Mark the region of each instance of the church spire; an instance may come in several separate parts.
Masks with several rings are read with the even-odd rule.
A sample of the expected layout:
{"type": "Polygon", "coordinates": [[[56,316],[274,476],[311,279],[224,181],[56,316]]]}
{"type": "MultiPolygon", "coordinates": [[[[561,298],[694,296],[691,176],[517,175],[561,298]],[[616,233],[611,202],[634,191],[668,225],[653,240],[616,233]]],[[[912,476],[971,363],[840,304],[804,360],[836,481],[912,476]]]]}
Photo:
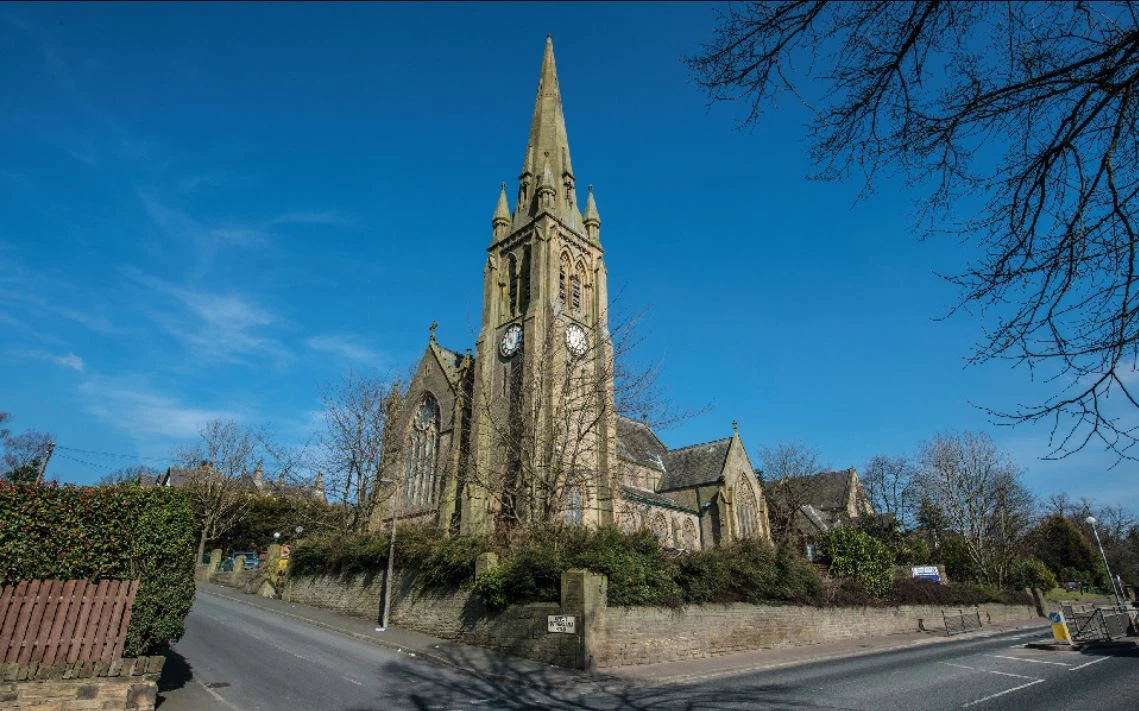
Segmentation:
{"type": "Polygon", "coordinates": [[[593,186],[589,185],[586,205],[583,222],[589,238],[595,243],[599,243],[599,231],[601,223],[594,196],[593,190],[593,186]]]}
{"type": "Polygon", "coordinates": [[[517,228],[544,209],[572,227],[582,229],[582,219],[576,201],[574,185],[575,178],[572,167],[551,36],[547,35],[538,88],[525,156],[520,177],[519,199],[513,217],[513,227],[517,228]],[[553,188],[553,195],[546,208],[540,201],[537,188],[541,180],[542,187],[553,188]],[[550,173],[548,177],[543,174],[547,165],[550,173]]]}

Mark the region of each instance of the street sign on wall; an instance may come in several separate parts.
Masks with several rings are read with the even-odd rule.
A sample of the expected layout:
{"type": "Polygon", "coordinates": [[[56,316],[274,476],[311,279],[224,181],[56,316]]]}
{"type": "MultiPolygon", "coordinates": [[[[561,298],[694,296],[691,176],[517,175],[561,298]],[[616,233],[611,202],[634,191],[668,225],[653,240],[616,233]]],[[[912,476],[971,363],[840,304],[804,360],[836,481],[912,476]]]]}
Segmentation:
{"type": "Polygon", "coordinates": [[[917,579],[928,580],[934,582],[941,582],[941,577],[940,572],[937,566],[912,566],[912,578],[917,579]]]}
{"type": "Polygon", "coordinates": [[[576,621],[574,616],[566,615],[548,615],[548,632],[553,633],[576,633],[576,621]]]}

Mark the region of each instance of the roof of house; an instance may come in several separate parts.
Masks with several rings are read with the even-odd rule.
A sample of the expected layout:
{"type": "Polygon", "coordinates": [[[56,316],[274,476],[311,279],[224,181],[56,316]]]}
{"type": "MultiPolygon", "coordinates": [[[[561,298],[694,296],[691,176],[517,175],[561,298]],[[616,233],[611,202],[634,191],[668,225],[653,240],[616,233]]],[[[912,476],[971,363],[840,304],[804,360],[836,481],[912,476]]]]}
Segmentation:
{"type": "Polygon", "coordinates": [[[816,509],[825,511],[830,510],[845,510],[850,493],[852,474],[851,469],[836,471],[822,472],[802,478],[802,483],[799,499],[804,503],[809,503],[816,509]]]}
{"type": "Polygon", "coordinates": [[[452,385],[457,385],[460,379],[462,371],[462,365],[465,355],[439,345],[433,338],[429,342],[429,346],[435,353],[442,367],[444,375],[452,385]]]}

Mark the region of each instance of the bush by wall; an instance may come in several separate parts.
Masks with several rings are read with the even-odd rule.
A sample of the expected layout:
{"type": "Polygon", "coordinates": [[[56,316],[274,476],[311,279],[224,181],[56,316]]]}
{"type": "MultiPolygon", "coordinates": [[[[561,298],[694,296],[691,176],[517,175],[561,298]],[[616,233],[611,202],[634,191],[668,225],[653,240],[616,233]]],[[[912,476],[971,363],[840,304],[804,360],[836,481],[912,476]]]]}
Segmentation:
{"type": "Polygon", "coordinates": [[[125,656],[157,655],[170,643],[181,637],[194,594],[195,525],[189,504],[178,489],[144,488],[133,485],[90,487],[0,483],[0,582],[36,579],[140,579],[124,651],[125,656]]]}
{"type": "Polygon", "coordinates": [[[863,531],[850,527],[843,526],[833,529],[822,536],[820,542],[820,550],[830,562],[830,572],[832,576],[856,579],[869,594],[875,597],[884,597],[891,591],[894,575],[894,556],[885,544],[863,531]]]}

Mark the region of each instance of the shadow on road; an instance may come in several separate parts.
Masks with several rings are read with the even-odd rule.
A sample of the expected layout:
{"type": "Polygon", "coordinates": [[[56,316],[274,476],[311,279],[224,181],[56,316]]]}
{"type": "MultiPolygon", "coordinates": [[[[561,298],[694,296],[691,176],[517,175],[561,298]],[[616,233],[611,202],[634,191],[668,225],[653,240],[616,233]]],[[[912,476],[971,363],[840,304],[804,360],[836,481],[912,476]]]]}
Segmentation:
{"type": "Polygon", "coordinates": [[[160,676],[157,683],[158,692],[156,708],[161,706],[165,700],[163,693],[173,692],[186,686],[193,678],[192,667],[184,657],[172,649],[165,651],[165,662],[160,676]]]}
{"type": "MultiPolygon", "coordinates": [[[[618,709],[637,711],[667,709],[671,711],[712,711],[741,708],[778,710],[819,707],[782,685],[751,682],[728,684],[713,682],[691,685],[650,686],[628,680],[556,668],[536,669],[528,662],[523,672],[511,657],[489,659],[490,668],[483,668],[479,674],[434,673],[429,665],[399,661],[385,664],[380,673],[387,678],[398,678],[411,690],[406,708],[421,711],[466,707],[511,711],[558,709],[573,711],[609,711],[618,709]]],[[[351,706],[343,711],[381,711],[384,706],[351,706]]],[[[453,664],[463,661],[450,652],[441,650],[440,657],[453,664]]]]}

